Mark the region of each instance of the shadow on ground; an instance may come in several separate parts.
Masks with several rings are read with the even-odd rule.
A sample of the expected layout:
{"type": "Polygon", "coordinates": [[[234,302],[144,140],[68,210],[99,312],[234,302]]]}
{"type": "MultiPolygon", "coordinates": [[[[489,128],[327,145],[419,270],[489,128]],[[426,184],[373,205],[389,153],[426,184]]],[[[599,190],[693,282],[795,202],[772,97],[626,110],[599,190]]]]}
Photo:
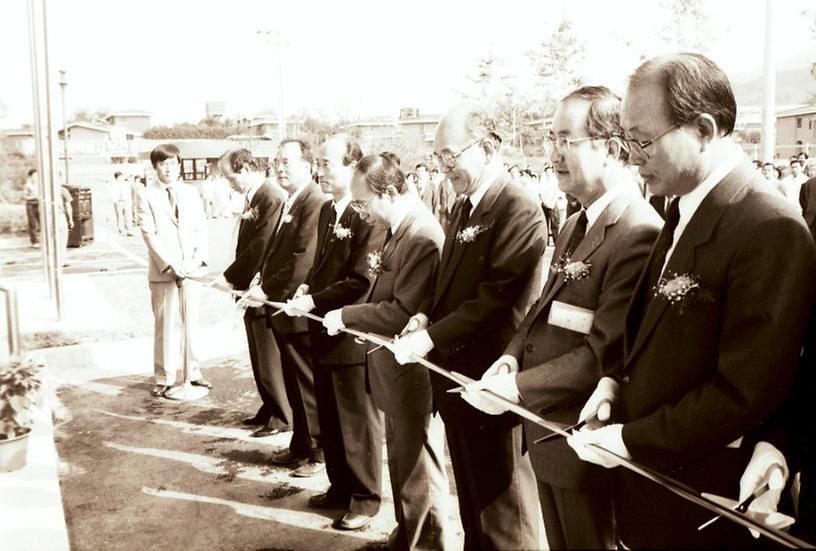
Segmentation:
{"type": "MultiPolygon", "coordinates": [[[[258,401],[248,366],[233,358],[203,366],[204,376],[215,384],[209,396],[191,404],[149,397],[152,382],[145,376],[118,377],[63,387],[58,394],[73,417],[56,428],[55,437],[60,458],[60,479],[72,550],[160,549],[369,549],[381,547],[394,525],[387,470],[384,474],[384,498],[380,514],[367,529],[350,533],[331,529],[331,523],[343,511],[319,511],[307,507],[309,497],[326,489],[328,482],[324,474],[308,479],[292,478],[290,470],[270,465],[268,458],[288,445],[289,434],[253,439],[239,421],[257,411],[258,401]]],[[[452,528],[459,530],[457,517],[451,516],[452,528]]]]}

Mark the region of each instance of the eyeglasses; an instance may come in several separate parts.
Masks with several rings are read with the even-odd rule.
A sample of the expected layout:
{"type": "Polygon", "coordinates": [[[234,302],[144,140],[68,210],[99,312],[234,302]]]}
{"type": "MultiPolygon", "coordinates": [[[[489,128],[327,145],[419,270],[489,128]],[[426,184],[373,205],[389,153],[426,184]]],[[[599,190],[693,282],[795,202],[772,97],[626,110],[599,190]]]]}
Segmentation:
{"type": "Polygon", "coordinates": [[[572,138],[562,135],[557,135],[551,132],[546,139],[552,143],[556,151],[562,154],[570,150],[572,144],[586,141],[608,139],[601,136],[592,136],[572,138]]]}
{"type": "Polygon", "coordinates": [[[622,134],[616,134],[615,136],[622,140],[629,148],[631,154],[636,154],[640,156],[649,157],[646,153],[645,149],[672,131],[682,126],[682,123],[676,123],[660,133],[655,137],[649,140],[639,140],[627,137],[622,134]]]}
{"type": "Polygon", "coordinates": [[[482,142],[482,139],[478,139],[461,149],[455,153],[451,153],[435,154],[436,158],[446,167],[449,169],[452,169],[456,167],[458,157],[468,149],[482,142]]]}

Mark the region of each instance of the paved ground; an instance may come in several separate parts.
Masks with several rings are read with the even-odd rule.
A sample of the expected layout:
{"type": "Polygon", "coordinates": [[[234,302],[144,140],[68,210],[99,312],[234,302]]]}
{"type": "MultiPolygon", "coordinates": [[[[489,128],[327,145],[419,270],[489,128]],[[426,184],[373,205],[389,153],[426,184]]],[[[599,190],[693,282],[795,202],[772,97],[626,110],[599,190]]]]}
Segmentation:
{"type": "MultiPolygon", "coordinates": [[[[334,530],[330,524],[342,511],[314,511],[307,506],[308,497],[325,489],[328,482],[324,474],[310,479],[293,478],[288,469],[270,466],[268,456],[286,447],[288,434],[253,440],[241,425],[239,420],[255,412],[258,404],[249,366],[238,358],[205,364],[203,372],[216,385],[210,396],[198,402],[185,404],[149,397],[150,379],[139,375],[100,379],[64,386],[58,394],[74,418],[57,427],[55,435],[60,461],[60,480],[72,549],[358,549],[379,547],[395,524],[387,485],[381,512],[367,529],[351,533],[334,530]]],[[[450,526],[458,532],[458,518],[452,513],[450,526]]]]}

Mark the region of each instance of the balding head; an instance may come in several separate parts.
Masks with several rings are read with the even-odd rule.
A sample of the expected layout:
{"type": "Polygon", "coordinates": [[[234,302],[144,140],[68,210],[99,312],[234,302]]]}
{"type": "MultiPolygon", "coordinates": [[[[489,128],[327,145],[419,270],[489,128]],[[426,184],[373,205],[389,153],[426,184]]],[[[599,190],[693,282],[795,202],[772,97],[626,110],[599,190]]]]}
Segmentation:
{"type": "Polygon", "coordinates": [[[457,193],[471,194],[481,181],[486,166],[491,163],[500,162],[498,155],[501,140],[496,131],[496,123],[481,106],[466,102],[456,106],[447,113],[438,126],[435,138],[434,149],[440,163],[440,167],[447,175],[457,193]]]}

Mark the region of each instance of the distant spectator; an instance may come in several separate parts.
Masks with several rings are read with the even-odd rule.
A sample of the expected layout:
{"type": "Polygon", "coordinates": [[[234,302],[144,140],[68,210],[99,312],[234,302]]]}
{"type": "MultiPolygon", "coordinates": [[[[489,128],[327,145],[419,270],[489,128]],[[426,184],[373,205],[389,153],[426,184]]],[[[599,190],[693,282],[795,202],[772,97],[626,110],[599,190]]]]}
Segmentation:
{"type": "Polygon", "coordinates": [[[416,178],[416,188],[420,198],[431,211],[433,211],[433,203],[434,187],[430,177],[427,165],[423,163],[418,163],[415,168],[416,178]]]}
{"type": "Polygon", "coordinates": [[[114,208],[117,230],[120,235],[132,236],[133,191],[131,183],[123,176],[122,172],[117,171],[113,174],[114,178],[110,188],[110,192],[114,208]]]}
{"type": "Polygon", "coordinates": [[[72,197],[68,187],[65,185],[60,185],[60,199],[57,203],[58,208],[57,223],[57,241],[59,248],[59,255],[58,259],[62,267],[67,267],[67,247],[70,229],[71,231],[74,226],[72,207],[72,197]]]}
{"type": "Polygon", "coordinates": [[[39,199],[39,184],[37,174],[37,169],[32,168],[28,170],[26,179],[24,185],[24,199],[26,202],[26,208],[29,236],[32,247],[39,247],[40,222],[39,199]]]}
{"type": "Polygon", "coordinates": [[[808,153],[804,152],[800,152],[797,156],[797,160],[801,163],[803,167],[806,167],[808,163],[809,157],[808,153]]]}
{"type": "Polygon", "coordinates": [[[757,171],[761,172],[762,170],[762,165],[761,161],[755,159],[753,162],[754,165],[757,170],[757,171]]]}
{"type": "Polygon", "coordinates": [[[808,179],[804,172],[802,164],[797,159],[791,161],[787,174],[779,181],[779,187],[783,194],[792,204],[799,205],[799,197],[801,186],[808,179]]]}
{"type": "Polygon", "coordinates": [[[816,177],[816,160],[810,160],[807,164],[805,169],[805,173],[808,178],[812,178],[816,177]]]}

